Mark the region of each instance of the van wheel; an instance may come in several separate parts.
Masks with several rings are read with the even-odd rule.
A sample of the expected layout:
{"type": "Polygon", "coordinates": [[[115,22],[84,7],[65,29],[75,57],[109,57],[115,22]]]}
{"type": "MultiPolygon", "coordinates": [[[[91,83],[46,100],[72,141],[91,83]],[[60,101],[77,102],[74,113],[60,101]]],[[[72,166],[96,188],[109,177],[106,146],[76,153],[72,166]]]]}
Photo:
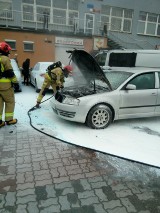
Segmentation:
{"type": "Polygon", "coordinates": [[[35,80],[35,90],[38,94],[40,91],[40,90],[37,85],[37,82],[35,80]]]}
{"type": "Polygon", "coordinates": [[[86,124],[91,128],[96,129],[103,129],[107,127],[112,121],[112,117],[113,117],[111,109],[107,106],[103,104],[99,104],[92,108],[89,112],[86,120],[86,124]]]}

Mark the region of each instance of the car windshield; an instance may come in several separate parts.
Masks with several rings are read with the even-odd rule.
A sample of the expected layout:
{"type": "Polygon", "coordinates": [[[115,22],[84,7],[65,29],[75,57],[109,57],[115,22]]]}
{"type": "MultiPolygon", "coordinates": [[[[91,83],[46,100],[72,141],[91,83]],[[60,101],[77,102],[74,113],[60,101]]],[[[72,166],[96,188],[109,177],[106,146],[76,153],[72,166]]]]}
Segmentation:
{"type": "Polygon", "coordinates": [[[45,69],[49,68],[47,67],[53,63],[51,62],[49,63],[45,63],[40,65],[40,70],[45,71],[47,70],[45,69]]]}
{"type": "Polygon", "coordinates": [[[109,81],[113,90],[117,89],[122,83],[130,77],[133,73],[129,72],[117,71],[108,71],[110,72],[105,72],[105,75],[109,81]]]}

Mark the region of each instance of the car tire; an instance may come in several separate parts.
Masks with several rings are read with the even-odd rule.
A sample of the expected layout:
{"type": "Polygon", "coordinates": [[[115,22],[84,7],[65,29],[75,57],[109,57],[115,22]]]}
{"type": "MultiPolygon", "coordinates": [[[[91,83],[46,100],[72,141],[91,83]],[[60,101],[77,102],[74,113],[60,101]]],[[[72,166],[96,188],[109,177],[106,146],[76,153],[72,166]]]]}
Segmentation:
{"type": "Polygon", "coordinates": [[[35,80],[35,90],[38,94],[40,91],[40,90],[37,85],[37,82],[35,80]]]}
{"type": "Polygon", "coordinates": [[[101,104],[94,106],[89,112],[86,120],[86,124],[91,128],[96,129],[103,129],[107,127],[112,121],[113,116],[112,113],[111,109],[107,106],[103,104],[101,104]]]}

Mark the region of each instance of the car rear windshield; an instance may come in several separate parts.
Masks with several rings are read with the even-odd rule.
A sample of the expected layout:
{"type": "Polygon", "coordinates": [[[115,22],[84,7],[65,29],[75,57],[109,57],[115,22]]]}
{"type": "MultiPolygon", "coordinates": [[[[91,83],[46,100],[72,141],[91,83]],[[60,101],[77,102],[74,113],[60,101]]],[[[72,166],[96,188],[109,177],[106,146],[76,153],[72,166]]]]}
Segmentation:
{"type": "Polygon", "coordinates": [[[41,64],[41,68],[39,69],[46,71],[47,68],[49,68],[47,67],[53,63],[43,63],[45,64],[41,64]]]}
{"type": "Polygon", "coordinates": [[[133,73],[129,72],[117,71],[108,71],[110,72],[106,72],[105,75],[109,81],[113,90],[117,89],[122,83],[130,77],[133,73]]]}

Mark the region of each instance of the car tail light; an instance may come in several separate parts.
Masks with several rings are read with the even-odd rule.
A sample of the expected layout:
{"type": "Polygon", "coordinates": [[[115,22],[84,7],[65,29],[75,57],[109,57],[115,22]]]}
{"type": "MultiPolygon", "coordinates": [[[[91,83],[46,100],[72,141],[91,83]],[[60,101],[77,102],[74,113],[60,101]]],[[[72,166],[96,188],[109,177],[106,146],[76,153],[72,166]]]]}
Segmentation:
{"type": "Polygon", "coordinates": [[[40,74],[41,77],[44,77],[45,75],[45,73],[40,74]]]}

